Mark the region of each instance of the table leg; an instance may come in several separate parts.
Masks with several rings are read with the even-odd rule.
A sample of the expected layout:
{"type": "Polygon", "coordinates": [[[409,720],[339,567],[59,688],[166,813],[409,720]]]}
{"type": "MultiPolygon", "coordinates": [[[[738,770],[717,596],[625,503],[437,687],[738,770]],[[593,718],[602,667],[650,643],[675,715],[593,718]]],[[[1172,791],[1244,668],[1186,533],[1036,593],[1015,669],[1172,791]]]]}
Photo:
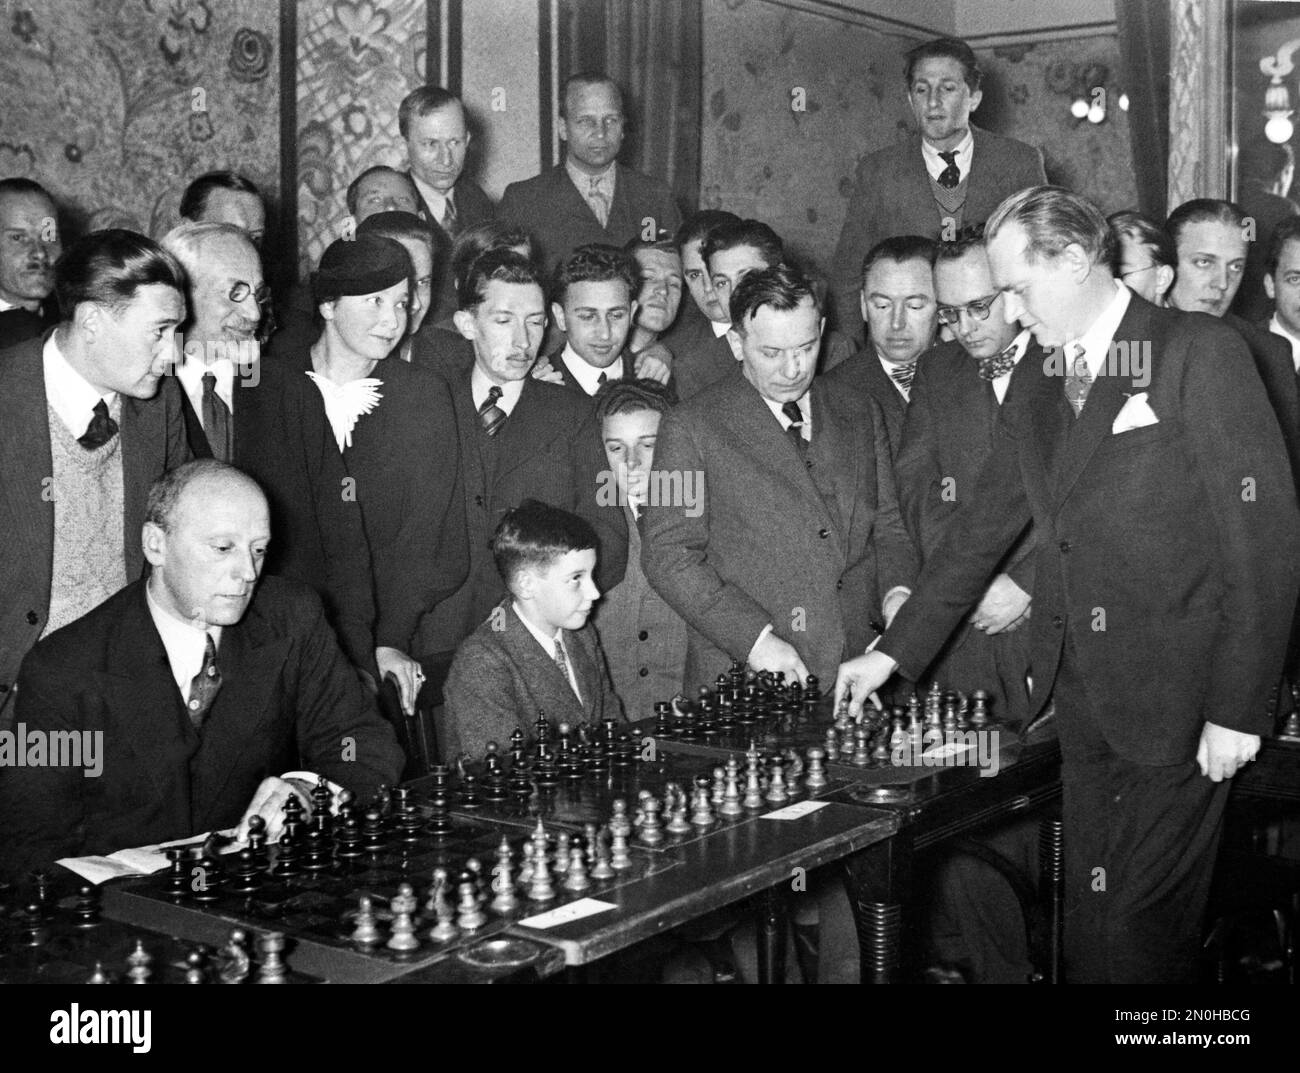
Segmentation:
{"type": "Polygon", "coordinates": [[[911,845],[905,834],[900,833],[844,860],[846,883],[858,936],[862,983],[885,984],[899,981],[904,958],[903,907],[907,902],[911,885],[911,845]]]}
{"type": "Polygon", "coordinates": [[[1045,819],[1039,825],[1039,862],[1041,897],[1047,914],[1048,928],[1047,982],[1051,984],[1062,983],[1064,894],[1063,822],[1058,819],[1045,819]]]}
{"type": "Polygon", "coordinates": [[[763,984],[784,984],[787,940],[788,914],[782,890],[775,887],[763,892],[758,898],[757,957],[758,983],[763,984]]]}

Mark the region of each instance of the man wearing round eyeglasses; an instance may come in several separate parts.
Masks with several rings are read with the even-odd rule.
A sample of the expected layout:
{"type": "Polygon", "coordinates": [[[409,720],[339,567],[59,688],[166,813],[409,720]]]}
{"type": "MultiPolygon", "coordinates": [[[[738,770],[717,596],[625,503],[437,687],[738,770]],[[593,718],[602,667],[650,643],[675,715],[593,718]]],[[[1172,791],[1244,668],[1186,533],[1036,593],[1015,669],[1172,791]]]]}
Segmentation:
{"type": "Polygon", "coordinates": [[[627,129],[622,96],[617,84],[603,74],[578,74],[567,79],[561,94],[559,135],[565,146],[565,162],[528,180],[509,185],[498,208],[497,217],[515,223],[531,233],[537,242],[540,260],[549,273],[577,247],[594,243],[622,246],[640,236],[654,237],[661,229],[674,233],[682,221],[672,191],[664,181],[616,163],[627,129]]]}

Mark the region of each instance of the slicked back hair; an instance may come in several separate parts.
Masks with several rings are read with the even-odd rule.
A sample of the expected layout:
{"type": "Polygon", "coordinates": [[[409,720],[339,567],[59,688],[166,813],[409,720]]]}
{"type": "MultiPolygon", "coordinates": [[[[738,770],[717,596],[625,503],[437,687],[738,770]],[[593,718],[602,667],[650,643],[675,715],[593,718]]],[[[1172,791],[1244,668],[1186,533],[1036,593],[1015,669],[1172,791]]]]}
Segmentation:
{"type": "Polygon", "coordinates": [[[471,310],[476,308],[483,302],[489,284],[494,281],[510,284],[535,285],[544,291],[542,272],[533,261],[520,255],[512,249],[505,248],[488,251],[471,263],[464,279],[460,281],[458,288],[458,309],[471,310]]]}
{"type": "Polygon", "coordinates": [[[603,85],[608,85],[612,87],[618,99],[620,111],[625,113],[625,100],[620,85],[612,78],[603,72],[587,71],[575,73],[566,78],[559,93],[558,104],[559,116],[566,119],[567,100],[570,90],[578,86],[603,85]]]}
{"type": "Polygon", "coordinates": [[[76,306],[84,302],[93,302],[104,305],[116,315],[130,302],[141,287],[156,284],[172,287],[184,298],[187,284],[184,270],[174,256],[146,236],[124,229],[105,229],[88,234],[71,245],[55,264],[55,289],[60,307],[65,317],[71,317],[76,306]]]}
{"type": "Polygon", "coordinates": [[[182,218],[194,221],[200,221],[205,211],[209,200],[213,192],[219,189],[252,194],[261,199],[260,191],[251,180],[233,171],[227,170],[207,172],[193,180],[183,193],[180,205],[179,213],[182,218]]]}
{"type": "Polygon", "coordinates": [[[617,414],[650,411],[662,414],[670,408],[666,386],[654,380],[644,379],[621,378],[607,381],[601,385],[594,397],[595,417],[602,424],[606,418],[617,414]]]}
{"type": "Polygon", "coordinates": [[[709,230],[701,245],[701,255],[706,265],[714,254],[739,247],[754,248],[769,267],[785,260],[784,242],[771,227],[759,220],[747,219],[731,223],[723,223],[709,230]]]}
{"type": "Polygon", "coordinates": [[[694,213],[681,224],[674,238],[679,250],[694,241],[702,241],[713,228],[726,224],[742,222],[739,216],[726,210],[706,209],[694,213]]]}
{"type": "Polygon", "coordinates": [[[407,184],[415,195],[415,199],[418,205],[419,198],[418,192],[410,176],[391,166],[381,164],[368,167],[354,179],[348,186],[345,197],[345,201],[348,212],[353,216],[357,214],[359,195],[361,185],[364,180],[377,173],[390,173],[398,177],[407,184]]]}
{"type": "Polygon", "coordinates": [[[522,246],[527,248],[526,258],[533,261],[536,257],[536,248],[531,235],[520,227],[497,220],[488,220],[466,229],[456,236],[450,258],[450,268],[454,285],[458,290],[470,267],[478,258],[491,250],[522,246]]]}
{"type": "Polygon", "coordinates": [[[496,529],[492,542],[493,555],[499,573],[508,588],[514,591],[518,572],[527,568],[545,569],[563,556],[574,551],[596,550],[599,543],[592,525],[579,516],[535,499],[529,499],[506,512],[496,529]]]}
{"type": "Polygon", "coordinates": [[[1077,244],[1086,252],[1091,262],[1109,267],[1115,263],[1115,237],[1100,210],[1089,200],[1061,187],[1044,185],[1021,190],[1003,201],[985,223],[986,240],[991,243],[1001,228],[1011,223],[1019,224],[1027,236],[1026,257],[1030,263],[1058,257],[1068,245],[1077,244]]]}
{"type": "Polygon", "coordinates": [[[983,77],[975,53],[966,42],[956,38],[942,37],[915,46],[905,56],[905,79],[907,86],[911,87],[915,69],[923,60],[937,58],[946,58],[954,60],[961,65],[964,79],[971,93],[978,91],[983,77]]]}
{"type": "Polygon", "coordinates": [[[898,263],[904,263],[911,260],[922,260],[933,268],[937,258],[937,244],[934,240],[916,235],[903,235],[884,239],[871,248],[864,258],[861,269],[860,281],[863,285],[869,272],[878,262],[889,260],[898,263]]]}
{"type": "Polygon", "coordinates": [[[789,264],[783,263],[746,274],[732,292],[729,307],[732,327],[742,335],[747,331],[747,320],[765,306],[783,312],[795,310],[806,300],[810,300],[819,314],[821,309],[821,302],[813,282],[798,268],[789,264]]]}
{"type": "Polygon", "coordinates": [[[1165,228],[1176,248],[1183,229],[1192,224],[1206,222],[1217,222],[1239,230],[1243,229],[1245,223],[1246,215],[1239,205],[1222,199],[1200,198],[1190,200],[1177,207],[1167,218],[1165,228]]]}
{"type": "Polygon", "coordinates": [[[398,115],[399,134],[404,139],[409,138],[411,125],[413,120],[450,105],[459,106],[468,126],[468,118],[460,97],[445,88],[427,85],[419,87],[407,95],[400,104],[398,115]]]}
{"type": "Polygon", "coordinates": [[[640,287],[640,274],[638,266],[629,254],[614,246],[602,244],[587,244],[577,248],[558,264],[553,279],[552,300],[563,305],[569,288],[576,283],[621,281],[626,284],[629,302],[635,299],[640,287]]]}
{"type": "Polygon", "coordinates": [[[1175,245],[1168,233],[1147,216],[1134,210],[1122,210],[1107,217],[1107,222],[1115,236],[1115,266],[1117,274],[1122,260],[1122,239],[1127,238],[1139,245],[1149,253],[1154,263],[1176,269],[1178,261],[1175,245]]]}

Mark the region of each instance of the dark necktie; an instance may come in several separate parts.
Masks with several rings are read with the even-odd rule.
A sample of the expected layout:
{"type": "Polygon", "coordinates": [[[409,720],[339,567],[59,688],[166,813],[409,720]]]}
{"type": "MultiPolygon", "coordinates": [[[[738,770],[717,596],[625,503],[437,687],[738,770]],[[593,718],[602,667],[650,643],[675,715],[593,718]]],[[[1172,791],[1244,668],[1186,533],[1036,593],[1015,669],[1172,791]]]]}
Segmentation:
{"type": "Polygon", "coordinates": [[[991,381],[1011,371],[1015,364],[1016,345],[1013,343],[1003,351],[991,357],[979,359],[979,377],[986,381],[991,381]]]}
{"type": "Polygon", "coordinates": [[[207,372],[202,377],[202,418],[205,434],[214,457],[220,461],[227,462],[231,461],[232,452],[231,427],[231,412],[216,390],[217,379],[213,373],[207,372]]]}
{"type": "Polygon", "coordinates": [[[191,722],[196,730],[201,728],[222,685],[222,679],[216,663],[216,649],[214,641],[210,633],[205,633],[206,641],[204,660],[202,667],[191,683],[187,708],[191,722]]]}
{"type": "Polygon", "coordinates": [[[890,367],[890,375],[906,397],[910,399],[909,391],[915,375],[916,361],[905,363],[895,364],[890,367]]]}
{"type": "Polygon", "coordinates": [[[1086,351],[1082,344],[1076,344],[1071,370],[1065,379],[1065,395],[1077,418],[1081,413],[1093,383],[1093,377],[1088,367],[1085,356],[1086,351]]]}
{"type": "Polygon", "coordinates": [[[443,223],[443,227],[446,232],[454,237],[456,233],[457,214],[454,202],[449,195],[445,201],[445,210],[443,223]]]}
{"type": "Polygon", "coordinates": [[[939,155],[947,165],[937,179],[938,184],[946,189],[953,189],[957,187],[962,179],[956,163],[957,152],[944,152],[940,151],[939,155]]]}
{"type": "MultiPolygon", "coordinates": [[[[568,664],[563,645],[558,639],[555,643],[554,656],[554,660],[565,681],[575,693],[576,696],[577,692],[569,672],[568,664]]],[[[582,698],[578,696],[580,703],[582,698]]]]}
{"type": "Polygon", "coordinates": [[[788,401],[782,405],[782,411],[790,423],[786,430],[787,433],[801,455],[805,453],[807,444],[803,436],[803,427],[804,421],[802,413],[797,403],[793,401],[788,401]]]}
{"type": "Polygon", "coordinates": [[[478,410],[478,415],[484,432],[489,436],[494,436],[507,417],[506,413],[497,404],[497,400],[501,398],[503,392],[499,386],[492,386],[489,390],[487,397],[478,410]]]}
{"type": "Polygon", "coordinates": [[[101,398],[93,408],[93,416],[87,427],[86,431],[78,438],[78,442],[85,450],[95,450],[102,446],[114,437],[118,431],[118,424],[109,415],[107,404],[101,398]]]}

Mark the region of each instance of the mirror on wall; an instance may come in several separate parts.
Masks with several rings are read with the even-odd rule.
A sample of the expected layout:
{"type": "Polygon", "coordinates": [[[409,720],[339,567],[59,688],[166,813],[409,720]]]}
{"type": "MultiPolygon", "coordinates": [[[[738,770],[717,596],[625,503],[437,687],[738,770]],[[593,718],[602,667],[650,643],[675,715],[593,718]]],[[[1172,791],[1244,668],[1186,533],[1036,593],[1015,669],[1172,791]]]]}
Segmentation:
{"type": "Polygon", "coordinates": [[[1295,200],[1300,193],[1294,185],[1294,158],[1300,151],[1300,2],[1279,2],[1275,0],[1234,0],[1231,6],[1230,43],[1228,190],[1230,198],[1250,210],[1255,206],[1278,198],[1295,200]]]}

